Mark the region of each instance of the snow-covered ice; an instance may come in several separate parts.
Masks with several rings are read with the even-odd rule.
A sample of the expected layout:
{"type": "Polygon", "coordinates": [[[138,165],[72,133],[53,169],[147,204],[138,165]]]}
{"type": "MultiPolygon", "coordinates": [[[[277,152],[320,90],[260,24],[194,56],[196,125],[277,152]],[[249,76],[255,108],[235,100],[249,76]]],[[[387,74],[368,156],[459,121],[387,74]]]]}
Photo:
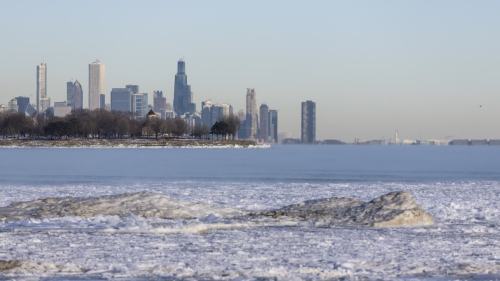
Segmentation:
{"type": "Polygon", "coordinates": [[[194,203],[198,206],[253,211],[272,209],[312,199],[335,197],[353,197],[366,201],[391,191],[406,190],[414,194],[418,203],[433,215],[435,222],[433,226],[414,228],[393,228],[341,227],[317,228],[310,224],[285,221],[279,225],[262,221],[248,221],[230,222],[215,212],[208,212],[196,219],[165,219],[134,216],[118,216],[68,217],[44,219],[28,219],[0,223],[0,260],[21,260],[23,265],[1,274],[8,278],[25,279],[49,277],[111,279],[143,279],[164,277],[168,280],[333,280],[339,279],[446,280],[463,279],[494,280],[500,278],[500,181],[463,181],[412,183],[393,182],[351,183],[235,182],[209,182],[185,181],[161,183],[156,181],[137,184],[95,184],[89,183],[49,185],[0,184],[0,207],[14,202],[31,200],[53,196],[96,196],[146,191],[162,194],[179,201],[194,203]]]}

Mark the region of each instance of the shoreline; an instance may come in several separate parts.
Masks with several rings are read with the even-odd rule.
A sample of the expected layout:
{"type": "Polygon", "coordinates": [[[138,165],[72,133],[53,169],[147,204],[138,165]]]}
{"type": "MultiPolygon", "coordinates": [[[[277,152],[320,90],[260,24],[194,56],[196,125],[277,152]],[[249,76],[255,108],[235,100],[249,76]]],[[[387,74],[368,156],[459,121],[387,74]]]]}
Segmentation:
{"type": "Polygon", "coordinates": [[[0,148],[270,148],[269,144],[259,144],[254,141],[240,140],[222,140],[218,141],[210,140],[186,139],[99,139],[75,139],[53,140],[11,139],[0,139],[0,148]]]}

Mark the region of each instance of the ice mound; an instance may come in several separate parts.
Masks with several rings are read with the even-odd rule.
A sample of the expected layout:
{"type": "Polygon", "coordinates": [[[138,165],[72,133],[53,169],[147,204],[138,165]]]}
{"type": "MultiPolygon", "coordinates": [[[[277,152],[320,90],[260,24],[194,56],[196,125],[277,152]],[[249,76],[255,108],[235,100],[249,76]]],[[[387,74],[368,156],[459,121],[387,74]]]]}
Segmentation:
{"type": "Polygon", "coordinates": [[[23,202],[15,202],[5,207],[0,207],[0,220],[22,220],[76,216],[86,218],[100,216],[118,216],[123,217],[133,215],[148,218],[175,219],[192,219],[215,214],[221,216],[239,213],[233,209],[216,208],[205,204],[199,203],[185,202],[173,199],[161,194],[146,192],[139,192],[137,193],[129,193],[96,197],[52,197],[23,202]]]}
{"type": "Polygon", "coordinates": [[[401,191],[399,192],[393,192],[383,195],[368,202],[350,198],[332,198],[312,200],[306,201],[302,203],[291,205],[278,209],[251,215],[256,216],[262,215],[275,218],[286,217],[316,222],[318,226],[348,225],[357,225],[377,227],[393,227],[418,226],[433,225],[433,220],[432,216],[420,207],[416,202],[411,193],[401,191]]]}

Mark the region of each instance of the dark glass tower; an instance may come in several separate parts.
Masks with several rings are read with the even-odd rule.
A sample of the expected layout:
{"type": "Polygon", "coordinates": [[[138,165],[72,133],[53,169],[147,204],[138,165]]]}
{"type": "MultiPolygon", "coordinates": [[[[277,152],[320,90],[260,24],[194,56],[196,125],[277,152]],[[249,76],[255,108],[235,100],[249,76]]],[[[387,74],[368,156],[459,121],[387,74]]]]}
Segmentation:
{"type": "Polygon", "coordinates": [[[192,98],[192,94],[190,85],[188,85],[187,80],[187,76],[185,70],[185,63],[183,60],[179,60],[177,66],[177,74],[175,75],[174,92],[174,110],[175,114],[179,116],[188,113],[194,113],[196,110],[196,106],[194,102],[193,104],[192,98]]]}
{"type": "Polygon", "coordinates": [[[316,139],[316,105],[313,101],[307,100],[309,101],[302,102],[302,108],[301,113],[302,111],[301,122],[301,139],[302,143],[309,144],[315,143],[316,139]]]}

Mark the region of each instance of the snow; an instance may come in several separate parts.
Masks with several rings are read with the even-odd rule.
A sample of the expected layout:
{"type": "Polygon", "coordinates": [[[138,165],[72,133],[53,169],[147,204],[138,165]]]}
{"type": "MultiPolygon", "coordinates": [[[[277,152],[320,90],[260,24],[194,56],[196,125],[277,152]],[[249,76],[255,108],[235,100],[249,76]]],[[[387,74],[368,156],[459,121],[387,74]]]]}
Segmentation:
{"type": "Polygon", "coordinates": [[[22,260],[22,266],[0,274],[18,280],[49,277],[107,279],[139,279],[164,277],[170,280],[323,280],[339,279],[445,280],[464,279],[491,280],[500,279],[500,182],[494,181],[391,182],[313,183],[275,182],[225,182],[193,181],[163,182],[153,181],[129,184],[113,184],[91,183],[42,185],[0,184],[0,207],[15,202],[55,196],[97,196],[145,191],[159,193],[188,205],[253,211],[272,209],[313,199],[333,197],[353,197],[366,201],[391,191],[405,190],[414,194],[417,202],[435,218],[435,226],[415,228],[393,228],[341,227],[319,228],[311,224],[285,221],[278,225],[264,220],[230,222],[222,216],[208,212],[196,219],[178,219],[145,218],[137,216],[107,216],[28,219],[0,223],[0,260],[22,260]]]}

